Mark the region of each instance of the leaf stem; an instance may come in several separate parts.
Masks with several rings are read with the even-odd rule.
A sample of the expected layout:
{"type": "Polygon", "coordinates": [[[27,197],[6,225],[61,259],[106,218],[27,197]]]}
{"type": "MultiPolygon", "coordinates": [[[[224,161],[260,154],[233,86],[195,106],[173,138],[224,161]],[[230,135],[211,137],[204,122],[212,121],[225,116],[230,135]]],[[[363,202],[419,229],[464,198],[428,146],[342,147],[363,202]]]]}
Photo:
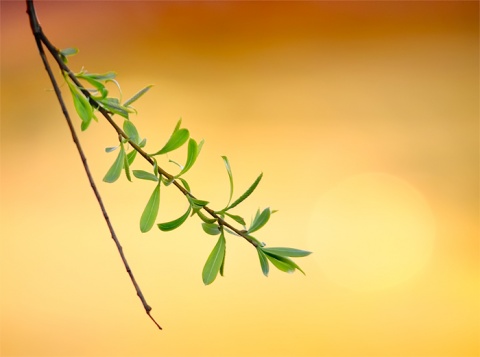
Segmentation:
{"type": "MultiPolygon", "coordinates": [[[[41,58],[53,87],[62,111],[79,154],[89,182],[99,205],[112,238],[114,241],[123,263],[127,272],[147,314],[159,329],[163,329],[150,314],[152,308],[149,306],[135,278],[126,258],[121,245],[112,225],[88,165],[87,160],[62,97],[60,89],[54,76],[43,47],[44,44],[58,63],[62,63],[59,59],[58,50],[52,45],[43,32],[37,18],[34,5],[32,0],[27,0],[27,13],[29,17],[31,27],[38,49],[41,58]]],[[[76,85],[79,85],[78,81],[66,66],[61,66],[64,71],[72,78],[76,85]]],[[[88,93],[86,98],[92,99],[88,93]]],[[[81,90],[85,93],[87,90],[81,90]]],[[[122,132],[124,138],[126,135],[122,132]]]]}

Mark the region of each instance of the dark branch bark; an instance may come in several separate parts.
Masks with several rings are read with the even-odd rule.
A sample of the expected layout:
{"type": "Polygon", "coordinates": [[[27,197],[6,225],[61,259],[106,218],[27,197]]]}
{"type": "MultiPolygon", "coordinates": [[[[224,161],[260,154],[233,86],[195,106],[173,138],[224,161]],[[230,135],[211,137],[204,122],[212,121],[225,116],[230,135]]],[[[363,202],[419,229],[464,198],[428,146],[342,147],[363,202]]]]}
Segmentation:
{"type": "MultiPolygon", "coordinates": [[[[115,232],[108,215],[88,165],[87,160],[82,148],[64,101],[62,95],[47,58],[43,46],[44,44],[52,55],[53,54],[55,59],[59,64],[64,62],[58,62],[58,50],[52,45],[43,32],[36,16],[33,0],[27,0],[27,11],[30,21],[31,28],[38,48],[39,53],[57,97],[63,114],[65,118],[74,142],[81,159],[86,174],[111,235],[114,241],[123,263],[127,272],[147,314],[159,329],[163,329],[150,314],[152,309],[148,304],[135,278],[124,254],[123,249],[115,232]]],[[[63,70],[70,74],[70,70],[65,66],[61,66],[63,70]]],[[[74,77],[72,79],[77,80],[74,77]]]]}

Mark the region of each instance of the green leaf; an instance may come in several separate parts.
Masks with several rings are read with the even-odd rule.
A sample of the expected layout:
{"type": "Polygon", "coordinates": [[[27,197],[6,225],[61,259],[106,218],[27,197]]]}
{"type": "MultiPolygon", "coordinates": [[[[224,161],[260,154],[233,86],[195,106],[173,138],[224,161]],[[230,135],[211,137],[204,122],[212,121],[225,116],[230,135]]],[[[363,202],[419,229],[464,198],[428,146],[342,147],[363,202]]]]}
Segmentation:
{"type": "Polygon", "coordinates": [[[105,86],[105,85],[100,82],[99,81],[89,77],[84,77],[83,79],[90,83],[92,86],[96,88],[100,95],[100,98],[96,98],[97,100],[103,98],[104,98],[108,95],[108,91],[105,86]]]}
{"type": "Polygon", "coordinates": [[[261,248],[257,247],[257,252],[259,257],[260,263],[262,270],[263,274],[268,277],[269,269],[269,265],[266,254],[263,252],[261,248]]]}
{"type": "Polygon", "coordinates": [[[138,145],[140,141],[139,133],[138,132],[134,124],[129,120],[124,120],[123,127],[123,129],[131,141],[138,145]]]}
{"type": "Polygon", "coordinates": [[[256,188],[261,180],[263,176],[263,173],[261,173],[254,182],[247,190],[243,195],[242,195],[228,207],[223,210],[226,211],[233,208],[242,202],[251,195],[251,194],[256,188]]]}
{"type": "Polygon", "coordinates": [[[194,212],[195,213],[199,216],[202,221],[206,223],[211,224],[215,223],[218,220],[214,218],[209,218],[202,213],[203,212],[199,210],[201,209],[195,209],[194,212]]]}
{"type": "Polygon", "coordinates": [[[183,185],[185,189],[189,192],[191,192],[191,191],[190,187],[188,183],[185,179],[181,178],[178,178],[178,179],[183,185]]]}
{"type": "Polygon", "coordinates": [[[110,168],[103,179],[104,182],[112,183],[116,181],[119,177],[124,166],[125,160],[125,151],[122,146],[118,155],[112,166],[110,168]]]}
{"type": "Polygon", "coordinates": [[[245,220],[244,221],[243,217],[236,215],[231,214],[227,212],[224,212],[225,214],[234,220],[238,223],[244,226],[246,225],[245,220]]]}
{"type": "Polygon", "coordinates": [[[304,257],[309,255],[313,252],[292,248],[282,247],[265,247],[264,246],[263,251],[271,253],[276,255],[290,257],[304,257]]]}
{"type": "Polygon", "coordinates": [[[189,136],[189,131],[186,129],[178,129],[173,132],[170,138],[163,148],[158,151],[150,156],[165,154],[172,151],[177,149],[180,147],[188,140],[189,136]]]}
{"type": "Polygon", "coordinates": [[[215,246],[209,256],[205,264],[202,273],[203,284],[207,285],[211,284],[215,279],[222,265],[224,260],[225,254],[226,241],[223,232],[219,238],[215,246]]]}
{"type": "Polygon", "coordinates": [[[220,269],[219,271],[221,276],[223,277],[224,275],[225,257],[226,259],[226,247],[225,250],[221,266],[220,265],[220,269]]]}
{"type": "Polygon", "coordinates": [[[67,75],[65,75],[65,78],[73,98],[74,106],[78,114],[82,121],[82,131],[87,129],[93,117],[93,109],[89,101],[76,85],[75,85],[67,75]]]}
{"type": "Polygon", "coordinates": [[[126,107],[127,107],[131,104],[137,100],[147,92],[153,85],[149,85],[142,89],[129,99],[126,101],[125,101],[123,105],[126,107]]]}
{"type": "Polygon", "coordinates": [[[129,165],[132,165],[133,161],[134,161],[137,154],[137,151],[135,150],[130,151],[127,155],[127,160],[129,165]]]}
{"type": "Polygon", "coordinates": [[[68,47],[70,48],[67,48],[60,50],[60,54],[62,54],[64,56],[69,56],[77,54],[79,52],[77,48],[72,47],[68,47]]]}
{"type": "Polygon", "coordinates": [[[216,235],[220,233],[221,232],[219,227],[217,224],[209,223],[202,223],[202,227],[205,232],[206,233],[210,235],[216,235]]]}
{"type": "Polygon", "coordinates": [[[272,264],[280,270],[288,273],[292,273],[296,269],[300,271],[305,275],[304,271],[294,262],[290,259],[286,257],[277,255],[269,252],[264,249],[265,248],[259,248],[265,253],[267,258],[272,262],[272,264]]]}
{"type": "Polygon", "coordinates": [[[234,188],[233,177],[230,164],[229,163],[228,159],[226,156],[222,156],[229,178],[230,190],[229,199],[227,204],[226,206],[227,208],[230,203],[233,195],[234,188]]]}
{"type": "MultiPolygon", "coordinates": [[[[132,181],[130,172],[130,168],[129,164],[128,155],[124,155],[124,166],[125,174],[128,180],[129,181],[131,182],[132,181]]],[[[125,151],[123,143],[121,143],[121,148],[124,152],[125,151]]]]}
{"type": "Polygon", "coordinates": [[[112,71],[101,74],[95,73],[80,72],[82,73],[76,73],[76,77],[86,79],[93,79],[97,81],[109,81],[113,80],[116,76],[116,73],[112,71]]]}
{"type": "Polygon", "coordinates": [[[253,221],[251,226],[248,230],[248,233],[252,233],[258,230],[264,226],[268,221],[270,217],[271,213],[270,208],[265,208],[261,214],[257,213],[253,221]]]}
{"type": "Polygon", "coordinates": [[[187,198],[193,207],[194,208],[199,209],[197,208],[201,208],[207,205],[210,202],[206,201],[197,199],[190,196],[187,196],[187,198]]]}
{"type": "Polygon", "coordinates": [[[113,152],[115,150],[119,147],[119,145],[114,147],[109,147],[105,148],[105,152],[108,153],[113,152]]]}
{"type": "Polygon", "coordinates": [[[187,219],[191,211],[191,207],[189,206],[186,212],[180,217],[172,221],[158,224],[158,228],[163,231],[170,231],[175,229],[182,225],[187,219]]]}
{"type": "Polygon", "coordinates": [[[142,214],[140,221],[140,229],[142,233],[148,232],[152,227],[158,214],[160,198],[160,183],[159,181],[151,195],[147,204],[142,214]]]}
{"type": "Polygon", "coordinates": [[[101,104],[104,108],[112,113],[117,114],[127,119],[128,119],[128,114],[134,112],[130,109],[125,107],[120,104],[118,99],[116,98],[99,98],[101,99],[97,99],[97,102],[101,104]]]}
{"type": "Polygon", "coordinates": [[[157,182],[159,181],[158,177],[151,173],[143,170],[134,170],[132,171],[134,176],[139,179],[148,180],[157,182]]]}
{"type": "Polygon", "coordinates": [[[175,176],[177,178],[184,174],[185,173],[192,167],[196,160],[199,153],[199,146],[193,138],[190,138],[188,145],[188,150],[186,163],[184,167],[180,173],[175,176]]]}

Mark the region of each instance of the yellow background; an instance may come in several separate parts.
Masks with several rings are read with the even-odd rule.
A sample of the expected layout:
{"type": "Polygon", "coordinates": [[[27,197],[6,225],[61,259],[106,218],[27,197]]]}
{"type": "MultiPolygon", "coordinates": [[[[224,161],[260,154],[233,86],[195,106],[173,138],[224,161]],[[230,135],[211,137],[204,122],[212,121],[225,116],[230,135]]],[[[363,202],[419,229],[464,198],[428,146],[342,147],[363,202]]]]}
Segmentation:
{"type": "MultiPolygon", "coordinates": [[[[164,332],[157,331],[144,312],[110,238],[35,47],[23,1],[1,1],[1,356],[479,356],[478,115],[478,2],[220,2],[216,3],[120,2],[37,2],[37,12],[47,36],[60,48],[75,46],[81,50],[69,63],[76,72],[83,66],[91,72],[116,71],[126,98],[148,83],[156,85],[136,106],[140,114],[133,118],[151,153],[162,146],[180,117],[195,139],[206,139],[203,151],[193,170],[186,176],[196,196],[210,201],[213,208],[222,208],[228,197],[228,181],[220,156],[229,156],[238,195],[263,171],[265,177],[256,192],[235,212],[249,219],[256,209],[269,206],[279,210],[256,237],[272,246],[288,246],[315,251],[311,256],[296,260],[308,275],[282,273],[272,268],[269,278],[262,276],[255,251],[243,240],[227,236],[226,276],[205,287],[201,280],[201,269],[216,239],[204,234],[195,218],[174,232],[140,234],[137,221],[153,187],[149,182],[121,180],[111,186],[100,181],[115,156],[102,150],[115,144],[116,136],[102,120],[80,136],[92,170],[129,262],[164,332]]],[[[176,190],[163,188],[158,222],[170,220],[181,214],[187,206],[176,190]]],[[[183,161],[183,153],[170,156],[183,161]]],[[[147,168],[139,159],[136,168],[147,168]]],[[[70,109],[72,102],[63,88],[70,109]]]]}

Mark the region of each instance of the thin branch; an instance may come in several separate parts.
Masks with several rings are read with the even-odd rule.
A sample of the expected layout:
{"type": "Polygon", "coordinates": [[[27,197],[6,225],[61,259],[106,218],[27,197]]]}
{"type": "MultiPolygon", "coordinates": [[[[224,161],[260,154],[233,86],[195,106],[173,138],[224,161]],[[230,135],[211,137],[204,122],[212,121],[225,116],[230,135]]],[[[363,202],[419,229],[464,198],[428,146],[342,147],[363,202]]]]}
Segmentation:
{"type": "MultiPolygon", "coordinates": [[[[127,135],[112,118],[109,112],[102,107],[92,96],[90,92],[81,84],[75,75],[60,57],[59,52],[60,52],[49,40],[41,30],[38,36],[41,41],[47,48],[63,72],[67,73],[68,76],[89,100],[89,101],[104,117],[115,130],[117,134],[127,140],[134,149],[148,162],[153,166],[155,162],[148,153],[147,153],[127,136],[127,135]]],[[[248,235],[245,230],[240,230],[236,228],[216,214],[215,211],[207,206],[203,206],[203,209],[212,217],[218,221],[219,225],[227,227],[237,235],[244,238],[255,247],[258,247],[258,242],[250,237],[248,235]]],[[[170,181],[185,195],[195,199],[194,195],[188,191],[170,174],[159,166],[157,166],[158,172],[170,181]]]]}
{"type": "Polygon", "coordinates": [[[123,263],[127,272],[147,314],[159,329],[163,329],[150,314],[152,309],[148,304],[136,280],[124,254],[123,249],[117,237],[106,210],[89,168],[86,157],[84,153],[64,102],[57,82],[53,74],[44,50],[42,43],[46,45],[49,51],[56,57],[58,54],[57,49],[53,54],[52,50],[53,47],[44,34],[38,21],[35,11],[33,0],[27,0],[27,12],[29,16],[31,28],[42,60],[51,82],[72,136],[90,184],[99,205],[112,238],[114,241],[123,263]]]}

